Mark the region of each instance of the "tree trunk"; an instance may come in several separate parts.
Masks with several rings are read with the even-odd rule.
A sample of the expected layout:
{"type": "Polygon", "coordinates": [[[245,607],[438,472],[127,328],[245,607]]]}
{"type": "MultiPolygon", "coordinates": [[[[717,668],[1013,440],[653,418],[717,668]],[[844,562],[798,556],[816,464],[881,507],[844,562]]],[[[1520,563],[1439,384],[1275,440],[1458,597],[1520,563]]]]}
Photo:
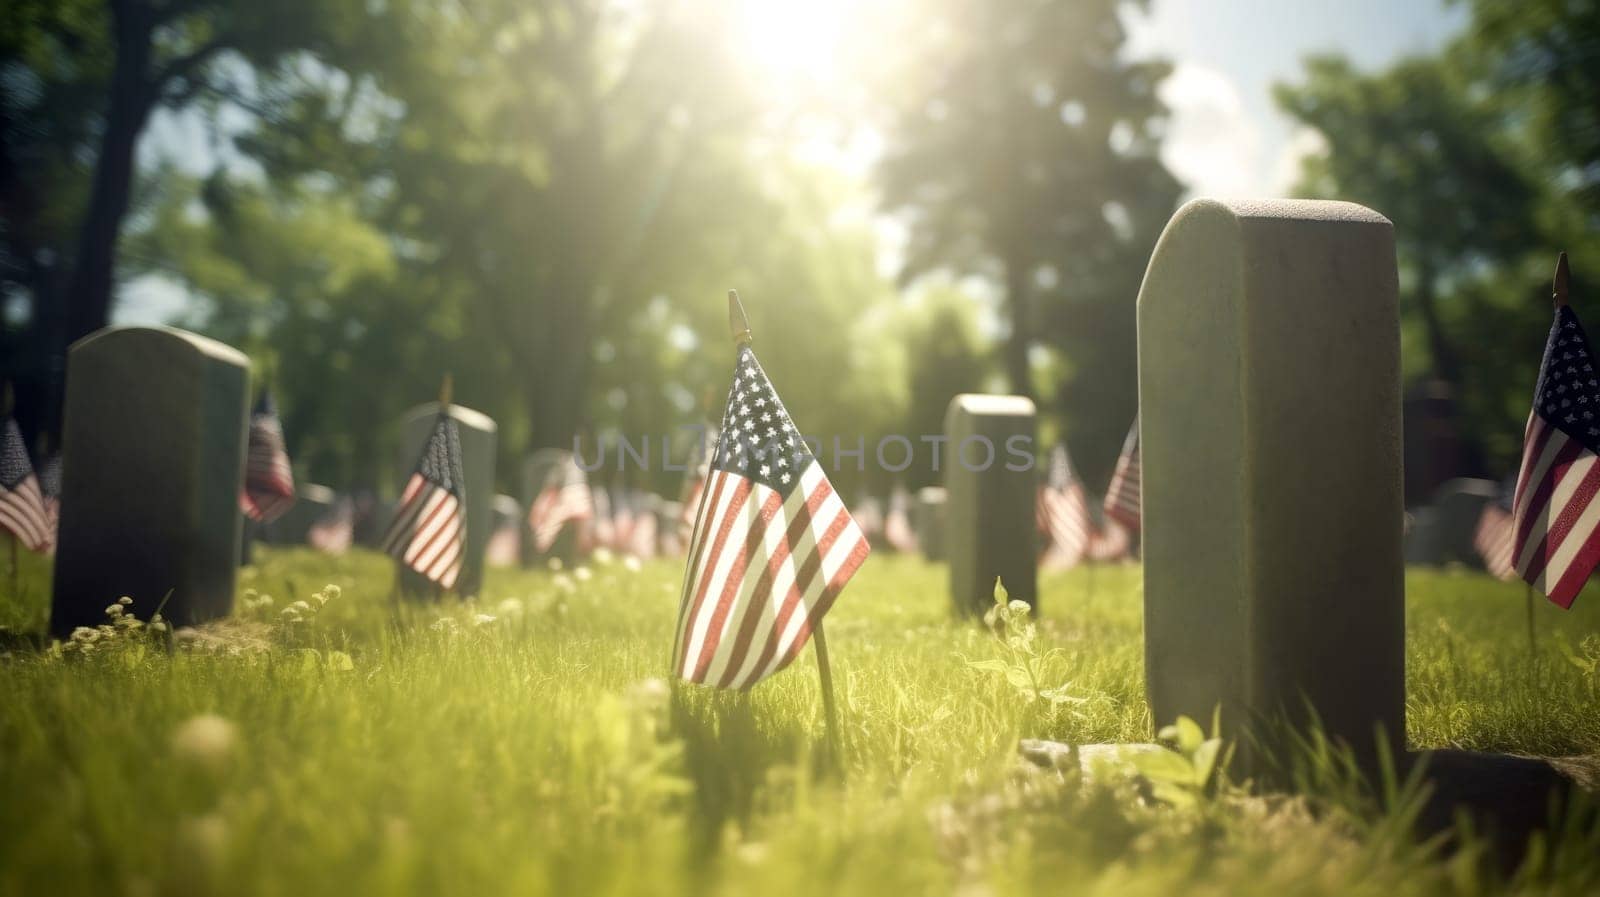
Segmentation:
{"type": "Polygon", "coordinates": [[[151,12],[139,4],[112,3],[116,54],[107,112],[86,215],[82,225],[73,276],[67,294],[66,324],[63,347],[107,325],[110,315],[118,238],[130,204],[137,144],[153,106],[154,94],[149,71],[152,31],[151,12]]]}
{"type": "Polygon", "coordinates": [[[1011,331],[1004,347],[1005,367],[1009,384],[1013,394],[1033,397],[1033,391],[1029,354],[1032,338],[1031,303],[1027,285],[1026,266],[1014,260],[1006,260],[1005,267],[1006,295],[1005,300],[1009,313],[1011,331]]]}

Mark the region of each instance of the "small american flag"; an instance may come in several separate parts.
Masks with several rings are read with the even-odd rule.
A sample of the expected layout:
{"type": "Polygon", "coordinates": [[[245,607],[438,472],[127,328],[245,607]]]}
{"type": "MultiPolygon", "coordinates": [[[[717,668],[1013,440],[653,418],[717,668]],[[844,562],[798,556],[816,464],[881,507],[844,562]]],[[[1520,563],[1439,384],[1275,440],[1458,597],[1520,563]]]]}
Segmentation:
{"type": "Polygon", "coordinates": [[[270,392],[264,389],[252,411],[249,425],[245,477],[240,499],[241,510],[252,519],[261,522],[271,522],[287,511],[295,503],[295,487],[280,420],[270,392]]]}
{"type": "Polygon", "coordinates": [[[535,549],[541,553],[548,552],[554,545],[561,532],[568,524],[591,519],[594,513],[594,502],[586,474],[571,453],[563,453],[563,457],[549,469],[543,486],[530,507],[528,519],[535,549]]]}
{"type": "Polygon", "coordinates": [[[1139,421],[1137,416],[1126,438],[1105,497],[1103,508],[1107,517],[1135,533],[1141,528],[1141,470],[1139,436],[1139,421]]]}
{"type": "Polygon", "coordinates": [[[1473,545],[1489,574],[1503,580],[1515,579],[1517,574],[1513,557],[1515,538],[1513,515],[1498,501],[1489,501],[1484,505],[1474,532],[1473,545]]]}
{"type": "Polygon", "coordinates": [[[884,524],[884,540],[895,552],[912,553],[918,550],[917,539],[910,520],[910,499],[908,493],[902,486],[896,485],[892,491],[884,524]]]}
{"type": "Polygon", "coordinates": [[[1085,558],[1094,532],[1082,483],[1073,473],[1065,446],[1058,445],[1052,452],[1046,480],[1039,490],[1036,506],[1039,530],[1044,538],[1043,560],[1049,567],[1072,567],[1085,558]]]}
{"type": "Polygon", "coordinates": [[[673,656],[674,672],[684,680],[726,688],[747,689],[791,663],[870,551],[868,543],[794,425],[747,342],[740,344],[715,456],[691,540],[673,656]]]}
{"type": "Polygon", "coordinates": [[[309,527],[306,540],[310,546],[323,552],[336,555],[346,553],[353,542],[354,526],[354,504],[348,496],[340,496],[334,503],[331,508],[309,527]]]}
{"type": "Polygon", "coordinates": [[[1130,555],[1132,540],[1129,531],[1115,520],[1108,518],[1092,532],[1087,551],[1088,560],[1098,563],[1126,560],[1130,555]]]}
{"type": "Polygon", "coordinates": [[[1594,500],[1600,486],[1600,386],[1586,334],[1570,306],[1558,306],[1547,342],[1525,436],[1525,445],[1513,503],[1515,571],[1522,578],[1563,608],[1569,607],[1600,560],[1600,503],[1594,500]]]}
{"type": "Polygon", "coordinates": [[[859,498],[852,508],[852,514],[858,525],[873,545],[882,544],[884,523],[881,503],[877,498],[867,495],[859,498]]]}
{"type": "Polygon", "coordinates": [[[39,481],[32,468],[20,430],[14,419],[8,416],[0,427],[0,528],[9,531],[22,545],[35,552],[48,551],[54,544],[54,530],[39,481]]]}
{"type": "Polygon", "coordinates": [[[441,411],[412,475],[398,501],[394,519],[382,542],[383,550],[446,590],[453,587],[461,570],[464,552],[464,483],[459,435],[455,421],[441,411]]]}

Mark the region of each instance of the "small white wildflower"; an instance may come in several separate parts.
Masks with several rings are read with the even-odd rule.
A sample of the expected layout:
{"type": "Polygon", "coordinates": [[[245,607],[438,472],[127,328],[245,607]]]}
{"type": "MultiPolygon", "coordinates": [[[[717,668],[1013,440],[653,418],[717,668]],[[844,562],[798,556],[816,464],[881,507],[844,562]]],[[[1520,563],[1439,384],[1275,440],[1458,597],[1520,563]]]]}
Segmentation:
{"type": "Polygon", "coordinates": [[[479,613],[474,616],[474,624],[477,626],[482,626],[494,623],[497,618],[489,614],[479,613]]]}
{"type": "Polygon", "coordinates": [[[497,604],[496,609],[496,613],[501,616],[512,617],[520,617],[523,613],[525,608],[521,600],[514,597],[504,599],[497,604]]]}
{"type": "Polygon", "coordinates": [[[614,554],[607,548],[601,547],[594,550],[591,557],[594,562],[599,565],[604,566],[608,565],[614,562],[615,558],[614,554]]]}
{"type": "Polygon", "coordinates": [[[552,557],[547,560],[547,568],[551,571],[558,571],[562,570],[564,565],[561,559],[557,557],[552,557]]]}
{"type": "Polygon", "coordinates": [[[97,640],[100,634],[98,630],[94,628],[80,626],[75,628],[71,634],[72,641],[83,643],[91,643],[97,640]]]}
{"type": "Polygon", "coordinates": [[[454,619],[447,617],[441,617],[430,625],[430,629],[443,632],[452,632],[457,628],[457,624],[454,619]]]}
{"type": "Polygon", "coordinates": [[[568,592],[574,591],[576,587],[572,579],[565,574],[559,573],[552,577],[552,583],[560,590],[568,592]]]}
{"type": "Polygon", "coordinates": [[[623,559],[623,565],[629,572],[637,572],[641,570],[642,564],[638,557],[630,555],[623,559]]]}
{"type": "Polygon", "coordinates": [[[310,612],[312,609],[306,601],[301,600],[297,600],[290,605],[289,608],[295,609],[302,613],[310,612]]]}
{"type": "Polygon", "coordinates": [[[132,597],[124,596],[118,599],[117,604],[125,606],[131,606],[133,603],[132,597]]]}
{"type": "Polygon", "coordinates": [[[586,582],[592,579],[594,573],[587,567],[581,566],[574,569],[572,576],[580,582],[586,582]]]}

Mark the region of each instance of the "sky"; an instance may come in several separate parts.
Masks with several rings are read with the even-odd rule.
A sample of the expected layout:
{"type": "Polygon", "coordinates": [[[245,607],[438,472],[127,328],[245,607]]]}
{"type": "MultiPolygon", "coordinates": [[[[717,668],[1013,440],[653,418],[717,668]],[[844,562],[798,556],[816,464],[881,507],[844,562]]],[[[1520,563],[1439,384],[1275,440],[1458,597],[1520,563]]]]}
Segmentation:
{"type": "Polygon", "coordinates": [[[1435,51],[1460,32],[1469,17],[1462,5],[1427,0],[1154,0],[1148,15],[1129,16],[1130,51],[1134,56],[1158,55],[1174,62],[1174,73],[1162,86],[1162,96],[1174,112],[1164,156],[1169,168],[1190,185],[1190,196],[1259,197],[1283,195],[1294,181],[1300,156],[1318,147],[1314,133],[1295,130],[1291,121],[1276,110],[1270,94],[1274,82],[1299,80],[1302,59],[1309,54],[1332,51],[1342,53],[1363,69],[1376,69],[1404,56],[1435,51]]]}
{"type": "MultiPolygon", "coordinates": [[[[1296,128],[1271,102],[1273,83],[1298,80],[1303,57],[1328,50],[1343,53],[1364,69],[1377,69],[1403,56],[1434,51],[1460,32],[1468,15],[1460,3],[1425,0],[1152,0],[1149,11],[1128,14],[1130,56],[1162,56],[1175,66],[1160,92],[1174,114],[1163,153],[1167,166],[1189,186],[1189,196],[1262,197],[1285,195],[1296,178],[1299,157],[1318,148],[1316,134],[1296,128]]],[[[791,67],[805,65],[804,48],[821,49],[830,39],[828,32],[848,29],[852,4],[847,0],[816,0],[798,8],[788,0],[749,0],[760,11],[751,34],[763,57],[791,67]],[[778,52],[783,46],[795,51],[791,60],[778,52]],[[807,40],[805,22],[817,27],[807,40]]],[[[197,119],[160,116],[141,150],[145,161],[164,154],[194,173],[208,170],[214,157],[197,119]]],[[[168,279],[146,276],[126,285],[115,318],[120,323],[164,323],[183,313],[189,301],[183,289],[168,279]]],[[[897,269],[898,246],[905,237],[900,226],[881,222],[880,269],[897,269]]],[[[843,166],[865,176],[875,149],[835,148],[843,166]]]]}

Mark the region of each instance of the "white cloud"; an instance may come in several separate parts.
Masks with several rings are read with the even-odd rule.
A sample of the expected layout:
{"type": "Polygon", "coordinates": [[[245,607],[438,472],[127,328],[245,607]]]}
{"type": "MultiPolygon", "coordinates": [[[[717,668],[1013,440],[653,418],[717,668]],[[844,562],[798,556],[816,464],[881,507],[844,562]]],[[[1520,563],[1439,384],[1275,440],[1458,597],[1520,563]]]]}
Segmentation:
{"type": "Polygon", "coordinates": [[[1320,131],[1300,126],[1290,136],[1280,149],[1273,168],[1272,181],[1273,191],[1281,195],[1291,195],[1294,186],[1300,179],[1301,167],[1304,159],[1324,154],[1328,148],[1326,141],[1320,131]]]}
{"type": "Polygon", "coordinates": [[[1179,64],[1161,86],[1160,95],[1172,113],[1162,154],[1165,164],[1189,187],[1190,195],[1212,197],[1260,197],[1274,194],[1275,186],[1263,161],[1263,138],[1259,126],[1247,110],[1240,91],[1230,77],[1212,68],[1191,64],[1179,64]]]}

